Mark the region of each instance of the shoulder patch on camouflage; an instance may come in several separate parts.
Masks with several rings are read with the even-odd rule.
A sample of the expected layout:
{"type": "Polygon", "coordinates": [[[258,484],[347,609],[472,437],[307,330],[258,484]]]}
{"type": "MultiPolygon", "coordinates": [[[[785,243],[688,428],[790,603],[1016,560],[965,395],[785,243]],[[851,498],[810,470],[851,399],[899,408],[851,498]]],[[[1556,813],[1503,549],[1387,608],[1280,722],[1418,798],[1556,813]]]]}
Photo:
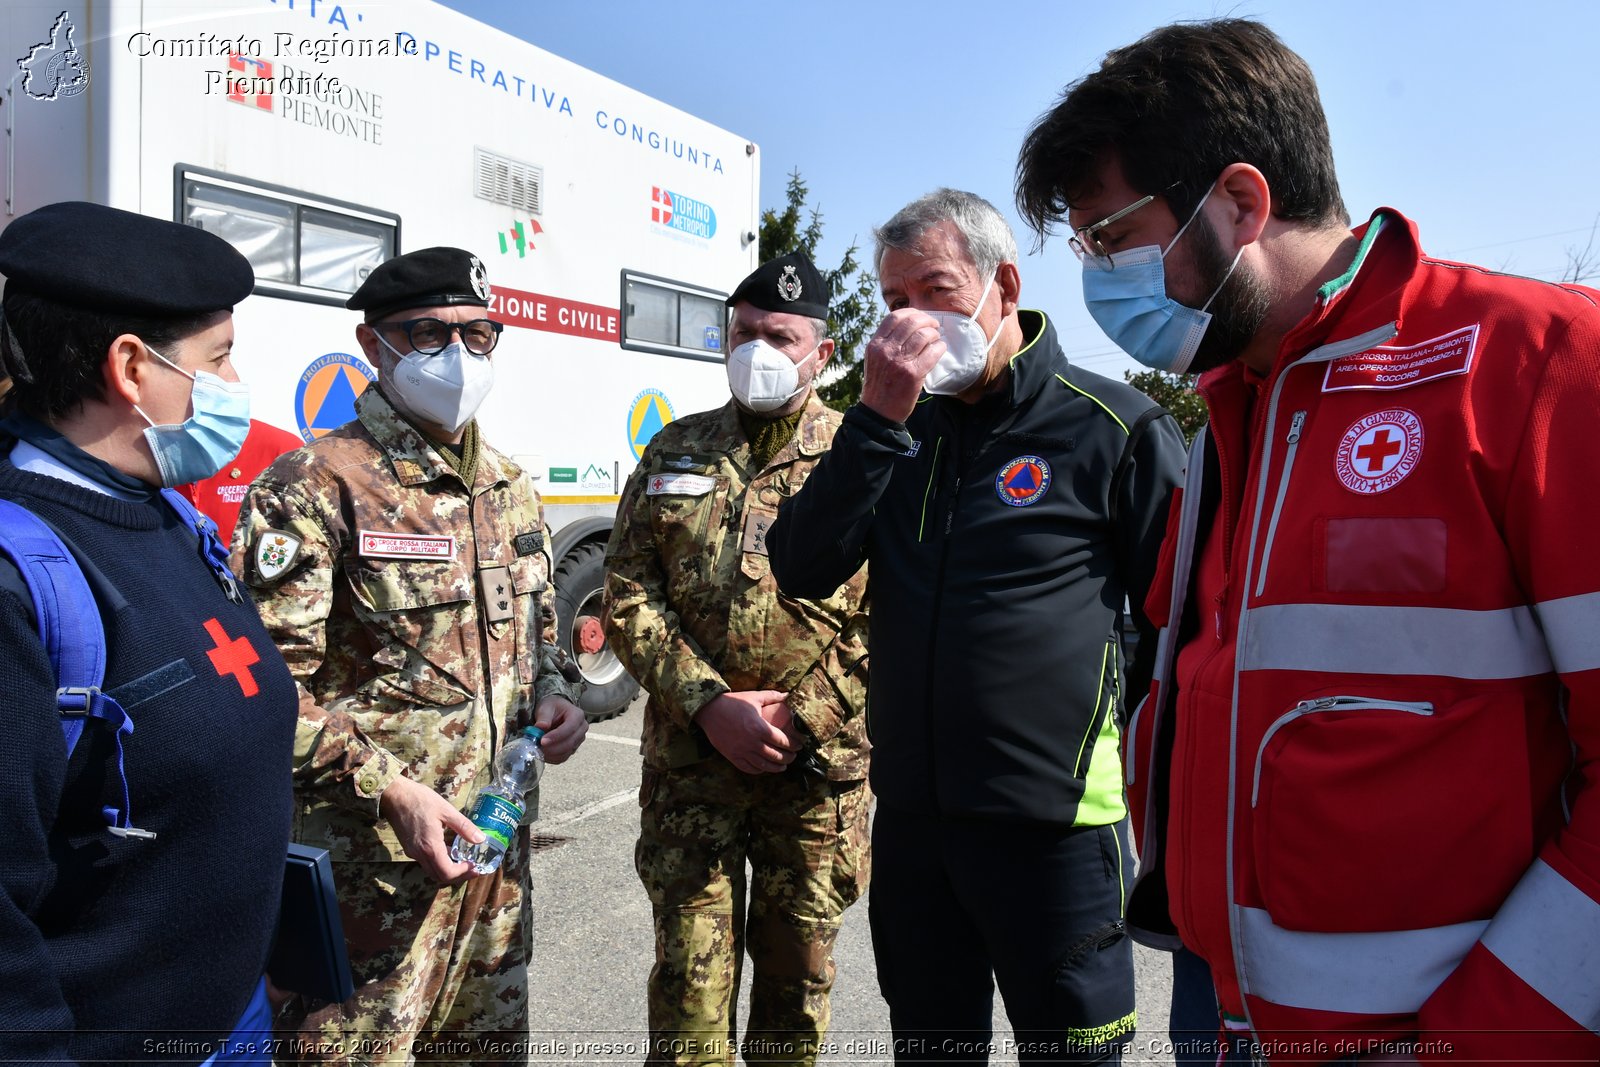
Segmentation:
{"type": "Polygon", "coordinates": [[[515,553],[519,557],[535,554],[543,548],[544,542],[544,534],[539,531],[520,533],[513,538],[513,545],[515,553]]]}
{"type": "Polygon", "coordinates": [[[302,544],[299,538],[285,531],[267,528],[258,536],[252,556],[257,579],[263,583],[272,583],[285,575],[297,560],[302,544]]]}

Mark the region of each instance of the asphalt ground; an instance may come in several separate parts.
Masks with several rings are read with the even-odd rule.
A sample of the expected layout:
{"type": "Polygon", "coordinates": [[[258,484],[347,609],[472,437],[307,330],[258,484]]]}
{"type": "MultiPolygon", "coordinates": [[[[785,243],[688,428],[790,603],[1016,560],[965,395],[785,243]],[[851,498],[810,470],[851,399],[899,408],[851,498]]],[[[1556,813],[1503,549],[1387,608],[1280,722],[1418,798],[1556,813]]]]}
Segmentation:
{"type": "MultiPolygon", "coordinates": [[[[650,908],[632,864],[638,830],[639,740],[643,712],[639,701],[619,718],[591,726],[586,744],[570,762],[549,769],[543,780],[540,818],[533,831],[548,841],[534,855],[532,869],[535,897],[530,1063],[642,1063],[646,1031],[645,984],[653,959],[650,908]]],[[[837,977],[832,996],[832,1022],[821,1062],[828,1064],[892,1064],[888,1010],[878,990],[867,922],[867,897],[848,911],[835,950],[837,977]]],[[[1166,954],[1135,948],[1139,1030],[1125,1064],[1172,1065],[1166,1034],[1171,975],[1166,954]]],[[[1007,1050],[1010,1032],[997,994],[991,1064],[1017,1063],[1007,1050]]],[[[748,966],[741,1006],[748,1004],[748,966]]]]}

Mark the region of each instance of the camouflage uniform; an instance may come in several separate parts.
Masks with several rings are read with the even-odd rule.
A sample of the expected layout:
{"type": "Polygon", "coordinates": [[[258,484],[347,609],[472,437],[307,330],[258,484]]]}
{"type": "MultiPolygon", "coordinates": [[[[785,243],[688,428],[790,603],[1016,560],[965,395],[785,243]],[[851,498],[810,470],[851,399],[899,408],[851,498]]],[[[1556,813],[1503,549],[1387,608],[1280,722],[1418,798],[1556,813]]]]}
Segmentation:
{"type": "Polygon", "coordinates": [[[650,1062],[732,1063],[734,1055],[739,962],[746,944],[755,968],[746,1059],[812,1063],[829,1018],[833,944],[844,909],[858,898],[868,879],[865,708],[866,684],[866,570],[825,600],[803,602],[780,596],[770,574],[763,535],[781,499],[796,492],[831,440],[840,417],[811,394],[794,438],[760,471],[751,470],[751,452],[733,404],[668,424],[650,443],[624,494],[607,554],[608,635],[612,647],[649,694],[643,737],[642,830],[635,863],[653,904],[657,959],[649,981],[650,1062]],[[691,718],[724,691],[783,690],[809,744],[794,766],[779,775],[746,775],[718,754],[691,718]],[[753,872],[746,912],[746,859],[753,872]]]}
{"type": "Polygon", "coordinates": [[[561,676],[564,658],[555,646],[547,531],[537,495],[518,466],[483,444],[470,491],[429,442],[398,414],[378,389],[368,389],[357,402],[357,419],[275,462],[250,488],[234,539],[235,563],[250,582],[263,620],[302,689],[295,755],[296,840],[328,848],[333,858],[357,993],[344,1004],[313,1004],[287,1034],[302,1049],[321,1041],[333,1053],[307,1057],[320,1062],[403,1063],[429,1057],[429,1034],[466,1031],[527,1033],[527,830],[520,833],[497,872],[448,889],[430,881],[408,857],[377,806],[383,789],[403,773],[463,809],[489,777],[491,754],[510,733],[530,723],[536,701],[554,692],[576,700],[578,686],[561,676]],[[300,540],[298,555],[277,580],[262,578],[261,544],[274,530],[300,540]]]}

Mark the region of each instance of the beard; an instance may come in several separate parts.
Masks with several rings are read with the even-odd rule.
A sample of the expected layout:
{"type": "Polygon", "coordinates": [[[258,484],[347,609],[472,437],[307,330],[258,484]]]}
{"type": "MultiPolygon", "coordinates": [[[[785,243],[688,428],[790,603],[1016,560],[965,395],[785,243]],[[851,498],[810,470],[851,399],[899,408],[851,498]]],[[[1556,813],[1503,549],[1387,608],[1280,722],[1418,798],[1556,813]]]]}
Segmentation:
{"type": "Polygon", "coordinates": [[[1208,296],[1215,292],[1209,310],[1212,318],[1185,374],[1199,374],[1237,359],[1257,334],[1272,308],[1272,292],[1266,282],[1251,272],[1242,264],[1228,276],[1232,257],[1225,251],[1209,221],[1201,217],[1193,228],[1192,257],[1201,292],[1208,296]]]}

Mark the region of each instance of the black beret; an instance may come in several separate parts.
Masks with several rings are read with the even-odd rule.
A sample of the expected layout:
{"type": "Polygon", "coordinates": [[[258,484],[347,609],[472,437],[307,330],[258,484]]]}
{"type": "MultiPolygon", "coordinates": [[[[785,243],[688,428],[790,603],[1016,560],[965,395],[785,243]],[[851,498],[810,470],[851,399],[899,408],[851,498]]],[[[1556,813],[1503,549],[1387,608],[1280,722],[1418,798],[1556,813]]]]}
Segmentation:
{"type": "Polygon", "coordinates": [[[15,218],[0,235],[0,269],[8,283],[56,302],[84,309],[154,317],[176,317],[230,309],[251,293],[255,278],[248,260],[225,240],[202,229],[87,202],[57,202],[15,218]]]}
{"type": "Polygon", "coordinates": [[[364,311],[370,319],[398,309],[461,305],[488,306],[490,291],[485,267],[479,258],[462,249],[449,247],[431,247],[391,258],[375,269],[345,304],[349,309],[364,311]]]}
{"type": "Polygon", "coordinates": [[[804,252],[796,251],[764,263],[741,282],[727,300],[728,308],[742,301],[762,310],[791,313],[817,319],[828,319],[828,292],[822,276],[804,252]]]}

